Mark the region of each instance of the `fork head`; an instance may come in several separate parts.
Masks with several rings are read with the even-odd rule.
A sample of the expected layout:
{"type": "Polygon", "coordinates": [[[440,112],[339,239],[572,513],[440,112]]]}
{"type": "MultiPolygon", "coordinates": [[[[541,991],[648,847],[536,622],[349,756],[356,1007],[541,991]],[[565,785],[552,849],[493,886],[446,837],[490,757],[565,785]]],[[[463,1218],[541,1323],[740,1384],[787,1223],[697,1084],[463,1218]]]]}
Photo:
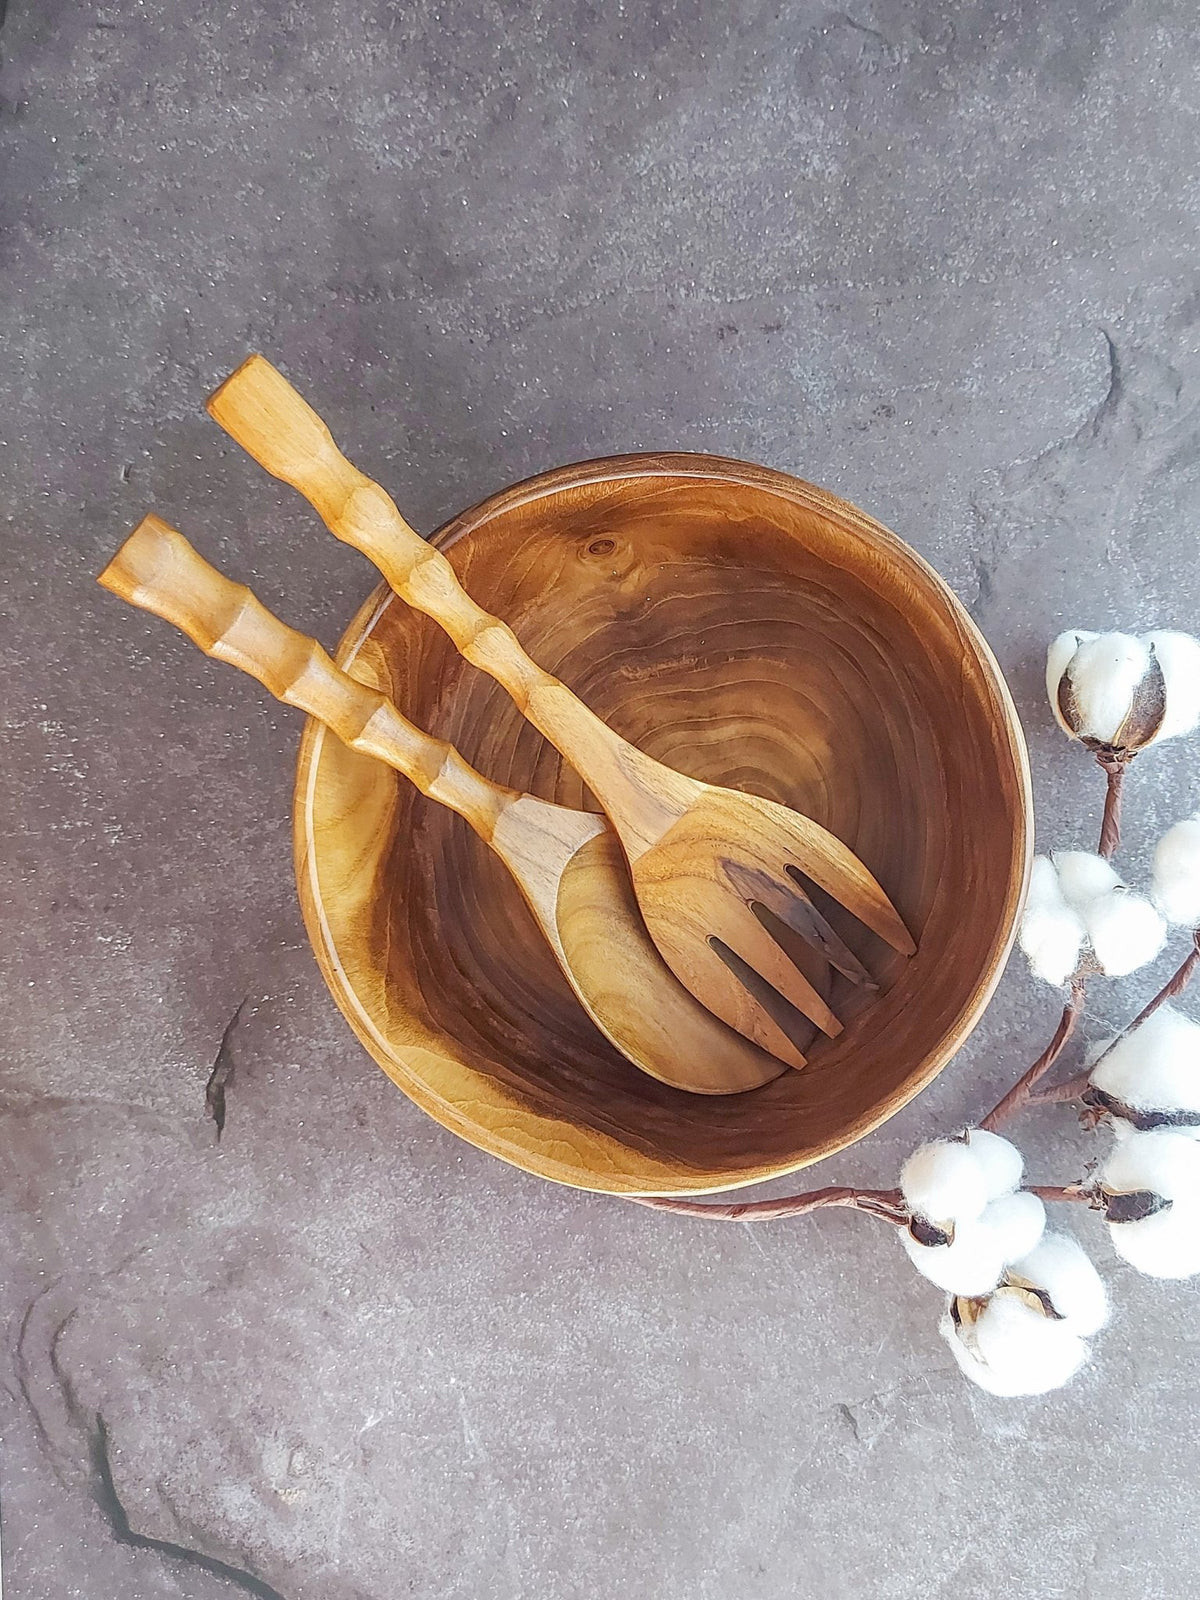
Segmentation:
{"type": "Polygon", "coordinates": [[[870,982],[869,975],[805,894],[798,875],[806,876],[896,949],[911,955],[916,948],[901,918],[877,882],[853,853],[819,824],[774,802],[710,785],[656,843],[630,863],[634,886],[648,931],[667,964],[683,984],[717,1016],[791,1065],[802,1066],[805,1059],[794,1042],[806,1016],[832,1037],[842,1026],[822,997],[786,955],[771,928],[792,929],[856,982],[870,982]]]}

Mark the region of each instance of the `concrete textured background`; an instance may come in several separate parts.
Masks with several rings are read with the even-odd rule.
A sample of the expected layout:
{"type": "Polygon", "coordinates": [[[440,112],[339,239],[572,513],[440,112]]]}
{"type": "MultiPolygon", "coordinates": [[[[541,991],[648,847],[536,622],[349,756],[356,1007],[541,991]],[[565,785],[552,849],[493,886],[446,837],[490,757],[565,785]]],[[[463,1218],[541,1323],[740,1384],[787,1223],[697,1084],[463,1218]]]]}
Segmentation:
{"type": "MultiPolygon", "coordinates": [[[[0,389],[4,692],[0,1149],[0,1472],[7,1600],[395,1599],[827,1600],[836,1597],[1070,1600],[1197,1595],[1195,1285],[1156,1286],[1117,1266],[1093,1218],[1072,1218],[1111,1282],[1118,1310],[1089,1371],[1060,1395],[1014,1404],[967,1390],[934,1333],[940,1302],[876,1223],[839,1215],[751,1228],[681,1221],[540,1183],[457,1142],[395,1092],[346,1032],[307,952],[291,882],[287,810],[298,719],[97,589],[92,577],[141,510],[156,505],[289,617],[333,642],[373,576],[204,419],[201,397],[249,348],[263,347],[306,384],[357,453],[427,528],[505,482],[567,460],[626,449],[706,448],[795,470],[856,500],[907,537],[958,588],[1008,671],[1029,730],[1043,842],[1092,841],[1102,781],[1051,727],[1038,684],[1045,639],[1061,626],[1200,624],[1200,387],[1195,8],[1185,0],[772,3],[246,0],[215,7],[11,0],[0,40],[0,389]],[[228,1024],[229,1121],[217,1145],[204,1090],[228,1024]]],[[[889,1183],[919,1130],[948,1130],[982,1111],[1050,1032],[1057,1003],[1014,966],[972,1043],[931,1092],[820,1176],[889,1183]]],[[[1144,758],[1129,803],[1132,873],[1160,828],[1200,800],[1194,744],[1144,758]]],[[[1066,1111],[1031,1116],[1019,1131],[1039,1180],[1075,1177],[1092,1148],[1066,1111]]],[[[1146,982],[1106,990],[1099,1018],[1128,1016],[1146,982]]]]}

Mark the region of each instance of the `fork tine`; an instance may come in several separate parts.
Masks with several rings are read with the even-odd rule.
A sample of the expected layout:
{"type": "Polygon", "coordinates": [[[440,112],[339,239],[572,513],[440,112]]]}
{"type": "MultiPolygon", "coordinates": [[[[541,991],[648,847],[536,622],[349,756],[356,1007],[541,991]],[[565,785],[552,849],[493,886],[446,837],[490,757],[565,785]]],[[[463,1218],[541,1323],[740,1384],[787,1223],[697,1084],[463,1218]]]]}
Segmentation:
{"type": "Polygon", "coordinates": [[[800,885],[793,880],[793,887],[785,890],[781,885],[775,893],[763,897],[761,901],[751,901],[751,910],[760,904],[809,944],[819,951],[830,964],[850,980],[873,990],[877,985],[868,970],[826,919],[800,885]]]}
{"type": "Polygon", "coordinates": [[[868,971],[844,942],[810,898],[796,869],[785,863],[784,869],[792,882],[784,884],[778,875],[761,866],[726,857],[722,862],[725,876],[752,910],[761,906],[817,950],[833,966],[854,982],[874,988],[875,984],[868,971]]]}
{"type": "Polygon", "coordinates": [[[810,1038],[814,1025],[807,1019],[754,968],[720,939],[713,935],[709,940],[711,950],[754,1004],[756,1014],[751,1032],[759,1044],[798,1071],[808,1064],[801,1044],[810,1038]]]}
{"type": "Polygon", "coordinates": [[[834,1037],[842,1031],[842,1024],[816,989],[794,964],[752,912],[747,911],[738,928],[736,953],[797,1010],[814,1022],[827,1036],[834,1037]]]}
{"type": "Polygon", "coordinates": [[[801,872],[901,954],[914,955],[917,946],[897,910],[876,880],[852,851],[832,834],[809,819],[796,814],[791,820],[793,840],[789,851],[801,872]]]}

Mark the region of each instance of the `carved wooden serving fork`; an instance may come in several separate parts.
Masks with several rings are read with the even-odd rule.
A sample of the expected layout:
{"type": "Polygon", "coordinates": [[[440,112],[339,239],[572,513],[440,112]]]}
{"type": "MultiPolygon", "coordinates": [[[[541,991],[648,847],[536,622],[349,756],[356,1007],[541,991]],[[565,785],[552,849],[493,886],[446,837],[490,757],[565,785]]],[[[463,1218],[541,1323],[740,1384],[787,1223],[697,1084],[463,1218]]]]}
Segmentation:
{"type": "Polygon", "coordinates": [[[913,954],[915,943],[884,891],[850,849],[816,822],[773,801],[689,778],[644,754],[592,713],[567,687],[528,658],[512,630],[465,594],[448,559],[411,529],[385,491],[346,461],[323,421],[272,365],[257,354],[244,363],[208,400],[213,418],[267,470],[303,493],[335,535],[368,556],[401,598],[442,625],[463,657],[502,684],[525,716],[577,770],[606,813],[624,850],[637,902],[651,938],[678,979],[709,1009],[748,1038],[793,1065],[802,1057],[794,1042],[797,1010],[833,1035],[841,1026],[769,932],[773,918],[820,948],[832,964],[859,983],[870,978],[814,906],[801,881],[807,877],[899,952],[913,954]]]}

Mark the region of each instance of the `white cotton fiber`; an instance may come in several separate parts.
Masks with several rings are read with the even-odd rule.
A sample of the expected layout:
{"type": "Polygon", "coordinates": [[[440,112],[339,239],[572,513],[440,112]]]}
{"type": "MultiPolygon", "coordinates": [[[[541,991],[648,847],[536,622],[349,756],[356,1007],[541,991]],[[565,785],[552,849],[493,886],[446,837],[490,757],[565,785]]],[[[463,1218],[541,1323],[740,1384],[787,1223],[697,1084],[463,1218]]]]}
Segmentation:
{"type": "Polygon", "coordinates": [[[937,1223],[977,1218],[987,1202],[988,1196],[983,1170],[965,1142],[939,1140],[919,1146],[906,1160],[900,1174],[900,1189],[911,1212],[937,1223]]]}
{"type": "Polygon", "coordinates": [[[1053,862],[1046,856],[1037,856],[1033,862],[1028,896],[1018,936],[1018,942],[1035,975],[1051,985],[1062,986],[1075,971],[1086,934],[1082,917],[1068,905],[1062,894],[1053,862]]]}
{"type": "MultiPolygon", "coordinates": [[[[954,1223],[952,1241],[944,1245],[924,1245],[914,1238],[907,1228],[900,1229],[901,1242],[917,1270],[943,1290],[957,1295],[982,1296],[996,1287],[1008,1263],[1030,1253],[1041,1237],[1045,1222],[1045,1208],[1039,1197],[1026,1192],[1009,1193],[989,1202],[977,1219],[965,1218],[954,1223]]],[[[1006,1162],[1008,1173],[1012,1172],[1011,1162],[1006,1162]]],[[[971,1130],[976,1139],[981,1131],[971,1130]]]]}
{"type": "Polygon", "coordinates": [[[1060,892],[1069,906],[1082,913],[1091,902],[1123,883],[1109,861],[1095,853],[1084,851],[1054,851],[1051,858],[1057,874],[1060,892]]]}
{"type": "Polygon", "coordinates": [[[1108,1224],[1111,1241],[1116,1252],[1140,1273],[1156,1278],[1174,1280],[1190,1278],[1200,1273],[1200,1208],[1175,1203],[1169,1208],[1138,1221],[1108,1224]]]}
{"type": "Polygon", "coordinates": [[[1107,1197],[1146,1193],[1159,1196],[1170,1204],[1150,1215],[1129,1221],[1108,1220],[1109,1234],[1117,1253],[1145,1275],[1176,1280],[1200,1274],[1200,1144],[1172,1129],[1133,1132],[1113,1150],[1100,1173],[1100,1182],[1107,1197]]]}
{"type": "Polygon", "coordinates": [[[1167,930],[1163,917],[1148,900],[1120,886],[1088,903],[1082,914],[1085,929],[1098,963],[1106,975],[1116,977],[1128,975],[1151,961],[1160,953],[1166,940],[1167,930]]]}
{"type": "Polygon", "coordinates": [[[1090,1259],[1074,1238],[1062,1233],[1045,1233],[1032,1251],[1011,1266],[1009,1277],[1021,1279],[1046,1292],[1059,1316],[1072,1331],[1082,1336],[1094,1334],[1107,1323],[1109,1311],[1107,1294],[1103,1282],[1090,1259]]]}
{"type": "Polygon", "coordinates": [[[1156,848],[1153,866],[1153,899],[1170,924],[1195,928],[1200,925],[1200,817],[1193,817],[1176,824],[1163,835],[1156,848]]]}
{"type": "Polygon", "coordinates": [[[1092,1086],[1140,1111],[1188,1111],[1200,1113],[1200,1025],[1170,1005],[1163,1005],[1135,1030],[1122,1039],[1091,1068],[1092,1086]]]}
{"type": "Polygon", "coordinates": [[[1059,704],[1059,686],[1068,666],[1082,644],[1098,637],[1095,632],[1071,629],[1064,632],[1055,638],[1049,646],[1047,654],[1046,685],[1048,698],[1056,720],[1066,733],[1073,737],[1077,737],[1077,730],[1064,720],[1059,704]]]}
{"type": "Polygon", "coordinates": [[[1076,714],[1073,732],[1109,744],[1116,740],[1132,706],[1137,689],[1150,669],[1149,649],[1144,641],[1129,635],[1114,632],[1084,638],[1067,663],[1066,670],[1076,714]]]}
{"type": "Polygon", "coordinates": [[[1064,1324],[1048,1318],[1016,1294],[1002,1289],[992,1296],[971,1326],[957,1327],[948,1314],[939,1327],[963,1373],[983,1389],[1002,1397],[1042,1394],[1061,1386],[1070,1380],[1087,1359],[1090,1347],[1064,1324]]]}
{"type": "Polygon", "coordinates": [[[1192,732],[1200,722],[1200,643],[1190,635],[1174,631],[1156,631],[1145,636],[1145,642],[1152,647],[1163,676],[1165,695],[1165,711],[1162,723],[1154,742],[1192,732]]]}
{"type": "Polygon", "coordinates": [[[1196,1141],[1173,1129],[1164,1128],[1133,1132],[1112,1149],[1100,1172],[1100,1182],[1106,1192],[1120,1194],[1148,1191],[1169,1199],[1200,1202],[1200,1147],[1196,1141]]]}
{"type": "Polygon", "coordinates": [[[987,1197],[989,1201],[1011,1193],[1020,1186],[1023,1170],[1023,1158],[1019,1150],[1008,1140],[987,1130],[972,1128],[967,1131],[967,1147],[982,1171],[987,1197]]]}
{"type": "Polygon", "coordinates": [[[991,1202],[985,1209],[976,1226],[992,1239],[996,1251],[1006,1265],[1028,1256],[1038,1244],[1044,1232],[1046,1216],[1044,1203],[1038,1196],[1028,1192],[1006,1194],[991,1202]]]}
{"type": "Polygon", "coordinates": [[[919,1243],[906,1228],[899,1229],[901,1241],[915,1268],[931,1282],[948,1293],[973,1297],[988,1294],[999,1282],[1006,1264],[1000,1250],[997,1236],[977,1219],[955,1223],[953,1240],[949,1244],[930,1246],[919,1243]]]}

